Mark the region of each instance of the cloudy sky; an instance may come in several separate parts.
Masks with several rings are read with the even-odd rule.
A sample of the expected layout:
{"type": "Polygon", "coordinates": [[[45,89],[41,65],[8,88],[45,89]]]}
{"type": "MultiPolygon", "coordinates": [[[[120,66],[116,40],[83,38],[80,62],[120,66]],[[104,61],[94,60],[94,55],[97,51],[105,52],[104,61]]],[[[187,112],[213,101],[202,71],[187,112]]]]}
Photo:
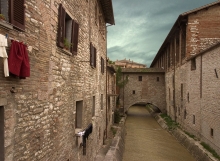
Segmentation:
{"type": "Polygon", "coordinates": [[[134,61],[140,63],[145,64],[149,67],[152,61],[156,54],[169,32],[179,15],[184,12],[194,9],[212,2],[214,2],[217,0],[112,0],[114,13],[115,22],[115,26],[111,26],[107,27],[108,33],[108,56],[112,61],[119,60],[126,58],[134,61]]]}

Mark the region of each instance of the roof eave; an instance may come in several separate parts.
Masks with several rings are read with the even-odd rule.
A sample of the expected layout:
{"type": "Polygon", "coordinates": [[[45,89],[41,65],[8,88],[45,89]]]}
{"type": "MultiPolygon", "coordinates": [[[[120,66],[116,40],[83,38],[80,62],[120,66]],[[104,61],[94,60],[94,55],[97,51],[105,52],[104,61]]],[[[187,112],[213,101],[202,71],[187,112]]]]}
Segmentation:
{"type": "Polygon", "coordinates": [[[114,15],[113,10],[112,0],[100,0],[101,6],[102,6],[105,18],[105,22],[111,24],[111,25],[115,25],[114,15]]]}

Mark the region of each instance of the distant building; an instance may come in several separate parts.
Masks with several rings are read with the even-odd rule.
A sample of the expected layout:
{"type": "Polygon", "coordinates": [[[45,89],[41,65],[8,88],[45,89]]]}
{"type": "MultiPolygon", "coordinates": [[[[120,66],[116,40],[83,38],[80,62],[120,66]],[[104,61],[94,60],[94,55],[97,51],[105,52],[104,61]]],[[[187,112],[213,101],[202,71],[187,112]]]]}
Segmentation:
{"type": "Polygon", "coordinates": [[[130,61],[130,59],[126,60],[126,58],[123,60],[116,60],[115,63],[116,66],[119,66],[123,68],[145,68],[148,67],[144,64],[137,63],[133,61],[130,61]]]}

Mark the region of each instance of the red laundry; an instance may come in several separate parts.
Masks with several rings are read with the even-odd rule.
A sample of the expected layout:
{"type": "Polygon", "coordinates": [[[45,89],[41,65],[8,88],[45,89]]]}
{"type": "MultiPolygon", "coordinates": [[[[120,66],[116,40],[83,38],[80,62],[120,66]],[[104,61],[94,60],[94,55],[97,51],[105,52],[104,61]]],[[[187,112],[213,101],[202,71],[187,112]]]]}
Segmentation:
{"type": "Polygon", "coordinates": [[[10,73],[11,73],[17,76],[22,77],[29,77],[30,75],[30,67],[28,55],[27,50],[27,46],[20,42],[14,41],[12,39],[11,49],[10,47],[10,52],[8,60],[8,64],[10,73]]]}

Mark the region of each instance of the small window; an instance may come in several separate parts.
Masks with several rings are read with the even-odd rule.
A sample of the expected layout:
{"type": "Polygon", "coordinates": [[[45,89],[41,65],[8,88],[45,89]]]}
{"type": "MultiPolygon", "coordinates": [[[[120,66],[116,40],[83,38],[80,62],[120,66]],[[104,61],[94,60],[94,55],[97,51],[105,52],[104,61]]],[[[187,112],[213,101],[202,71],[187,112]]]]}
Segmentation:
{"type": "Polygon", "coordinates": [[[195,115],[193,115],[193,124],[195,124],[195,115]]]}
{"type": "Polygon", "coordinates": [[[210,134],[212,138],[214,135],[214,131],[211,127],[210,134]]]}
{"type": "Polygon", "coordinates": [[[187,113],[185,109],[184,112],[184,119],[186,119],[187,113]]]}
{"type": "Polygon", "coordinates": [[[183,84],[181,84],[181,102],[183,99],[183,84]]]}
{"type": "Polygon", "coordinates": [[[104,60],[101,56],[101,72],[103,75],[104,71],[104,60]]]}
{"type": "Polygon", "coordinates": [[[60,4],[59,9],[59,13],[58,30],[58,38],[57,45],[63,49],[65,49],[69,51],[74,55],[78,54],[77,53],[78,42],[79,24],[72,19],[66,12],[62,5],[63,4],[60,4]]]}
{"type": "Polygon", "coordinates": [[[189,98],[189,94],[188,92],[187,97],[188,103],[190,101],[189,98]]]}
{"type": "Polygon", "coordinates": [[[92,117],[96,116],[95,115],[95,96],[93,96],[92,99],[92,117]]]}
{"type": "Polygon", "coordinates": [[[133,90],[133,94],[135,94],[135,90],[133,90]]]}
{"type": "Polygon", "coordinates": [[[90,63],[91,67],[96,68],[96,49],[92,44],[91,42],[90,45],[90,63]]]}
{"type": "Polygon", "coordinates": [[[159,82],[159,77],[157,77],[157,81],[159,82]]]}
{"type": "Polygon", "coordinates": [[[191,70],[196,70],[196,59],[194,58],[192,59],[191,60],[191,70]]]}
{"type": "Polygon", "coordinates": [[[139,81],[142,81],[142,76],[140,76],[138,77],[139,81]]]}
{"type": "Polygon", "coordinates": [[[103,110],[103,94],[101,94],[101,110],[103,110]]]}
{"type": "Polygon", "coordinates": [[[82,128],[82,119],[83,105],[83,101],[77,101],[76,104],[76,113],[75,124],[76,128],[82,128]]]}
{"type": "Polygon", "coordinates": [[[4,136],[4,130],[5,132],[4,127],[4,107],[2,106],[0,106],[0,152],[1,156],[0,154],[0,160],[3,161],[4,159],[4,139],[5,141],[4,136]]]}
{"type": "Polygon", "coordinates": [[[213,69],[215,70],[216,78],[218,78],[218,74],[217,69],[213,69]]]}

